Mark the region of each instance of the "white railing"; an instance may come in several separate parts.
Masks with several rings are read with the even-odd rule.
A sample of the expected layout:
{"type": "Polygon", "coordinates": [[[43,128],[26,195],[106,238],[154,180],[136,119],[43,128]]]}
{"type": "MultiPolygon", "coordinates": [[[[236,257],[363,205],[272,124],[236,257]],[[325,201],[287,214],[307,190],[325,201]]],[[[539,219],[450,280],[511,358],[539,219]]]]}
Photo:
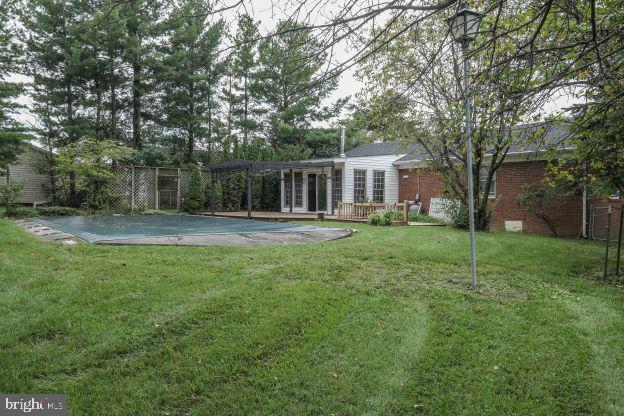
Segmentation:
{"type": "Polygon", "coordinates": [[[396,221],[408,222],[409,203],[406,201],[402,203],[360,203],[338,202],[337,213],[338,219],[351,220],[367,220],[370,214],[377,211],[393,210],[395,214],[394,217],[396,221]]]}

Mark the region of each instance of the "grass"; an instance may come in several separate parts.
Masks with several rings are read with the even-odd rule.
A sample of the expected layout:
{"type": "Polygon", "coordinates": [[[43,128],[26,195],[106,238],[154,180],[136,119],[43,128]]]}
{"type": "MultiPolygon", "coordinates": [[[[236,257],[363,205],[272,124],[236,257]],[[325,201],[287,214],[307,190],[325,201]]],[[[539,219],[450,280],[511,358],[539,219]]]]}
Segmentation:
{"type": "Polygon", "coordinates": [[[84,244],[68,247],[41,241],[2,219],[0,223],[0,281],[4,290],[0,302],[0,391],[7,393],[33,392],[68,393],[70,413],[88,415],[323,414],[328,415],[437,414],[624,414],[624,289],[599,283],[602,249],[593,243],[502,233],[478,234],[480,290],[469,290],[468,234],[443,227],[375,227],[347,224],[360,230],[354,237],[322,244],[257,248],[102,246],[84,244]]]}
{"type": "Polygon", "coordinates": [[[446,223],[442,220],[438,218],[427,215],[421,214],[409,213],[409,218],[407,219],[411,222],[418,222],[436,224],[444,224],[446,223]]]}

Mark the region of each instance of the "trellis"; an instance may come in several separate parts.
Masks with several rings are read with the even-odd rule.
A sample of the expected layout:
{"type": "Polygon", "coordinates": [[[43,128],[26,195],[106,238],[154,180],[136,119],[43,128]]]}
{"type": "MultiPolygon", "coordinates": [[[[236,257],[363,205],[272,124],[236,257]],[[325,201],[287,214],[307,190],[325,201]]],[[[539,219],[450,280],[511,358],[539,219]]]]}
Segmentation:
{"type": "MultiPolygon", "coordinates": [[[[118,166],[113,168],[117,178],[110,186],[111,196],[111,209],[117,211],[156,209],[161,209],[162,194],[165,190],[170,201],[175,200],[175,204],[166,204],[181,210],[191,174],[190,169],[135,166],[118,166]],[[159,177],[165,177],[174,178],[174,189],[159,190],[159,177]],[[175,197],[171,196],[175,190],[175,197]]],[[[202,171],[202,178],[205,180],[210,177],[210,171],[202,171]]]]}

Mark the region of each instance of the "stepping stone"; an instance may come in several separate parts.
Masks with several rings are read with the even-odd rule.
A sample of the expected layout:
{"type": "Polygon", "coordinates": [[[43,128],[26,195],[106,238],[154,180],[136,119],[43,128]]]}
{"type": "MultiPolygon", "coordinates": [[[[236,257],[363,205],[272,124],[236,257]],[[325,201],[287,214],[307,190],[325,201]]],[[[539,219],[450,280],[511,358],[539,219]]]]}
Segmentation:
{"type": "Polygon", "coordinates": [[[56,235],[50,236],[48,236],[50,240],[54,241],[58,241],[66,239],[70,239],[75,238],[71,235],[66,233],[61,233],[56,235]]]}

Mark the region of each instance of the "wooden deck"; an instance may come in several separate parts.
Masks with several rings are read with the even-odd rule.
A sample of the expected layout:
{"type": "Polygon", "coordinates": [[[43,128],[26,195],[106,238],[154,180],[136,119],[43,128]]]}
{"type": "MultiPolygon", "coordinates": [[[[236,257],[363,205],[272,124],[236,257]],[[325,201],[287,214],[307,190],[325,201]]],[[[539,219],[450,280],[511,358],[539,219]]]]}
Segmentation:
{"type": "MultiPolygon", "coordinates": [[[[252,219],[279,221],[315,220],[319,219],[317,214],[305,213],[294,213],[272,212],[252,211],[251,215],[252,219]]],[[[238,218],[247,218],[247,211],[238,211],[236,212],[215,212],[215,216],[238,218]]],[[[339,221],[337,215],[325,215],[324,219],[328,221],[339,221]]],[[[343,221],[365,222],[365,220],[339,220],[343,221]]],[[[210,211],[202,214],[205,215],[211,215],[210,211]]]]}

